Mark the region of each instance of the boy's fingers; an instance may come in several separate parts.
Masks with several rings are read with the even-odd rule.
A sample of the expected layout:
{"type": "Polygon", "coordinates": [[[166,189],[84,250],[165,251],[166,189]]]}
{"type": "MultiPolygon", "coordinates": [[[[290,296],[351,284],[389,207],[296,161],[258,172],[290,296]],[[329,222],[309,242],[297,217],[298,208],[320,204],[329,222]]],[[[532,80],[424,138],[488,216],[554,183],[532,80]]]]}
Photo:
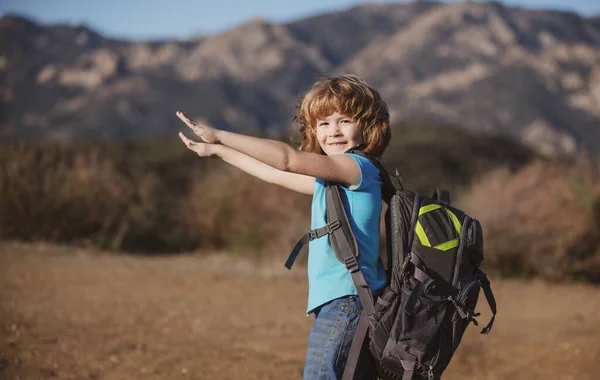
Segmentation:
{"type": "Polygon", "coordinates": [[[188,127],[194,131],[194,133],[202,137],[203,133],[205,132],[204,128],[205,126],[204,125],[190,119],[184,114],[182,112],[178,111],[177,110],[176,114],[188,127]]]}
{"type": "Polygon", "coordinates": [[[188,138],[184,136],[182,132],[180,132],[179,135],[180,139],[185,143],[187,144],[189,140],[188,138]]]}
{"type": "Polygon", "coordinates": [[[186,116],[182,113],[178,111],[176,114],[188,127],[192,128],[193,124],[193,122],[186,116]]]}
{"type": "Polygon", "coordinates": [[[189,139],[180,132],[179,135],[180,139],[183,141],[187,148],[197,153],[201,156],[204,156],[203,150],[205,146],[204,145],[203,143],[197,142],[189,139]]]}
{"type": "Polygon", "coordinates": [[[197,125],[197,123],[189,118],[184,114],[178,111],[177,116],[188,125],[191,126],[197,125]]]}
{"type": "Polygon", "coordinates": [[[179,135],[180,138],[184,143],[188,149],[198,152],[201,148],[202,150],[203,143],[189,139],[180,132],[179,135]]]}
{"type": "Polygon", "coordinates": [[[195,142],[191,140],[186,137],[180,132],[179,135],[180,139],[184,142],[186,146],[191,147],[195,145],[196,144],[195,142]]]}

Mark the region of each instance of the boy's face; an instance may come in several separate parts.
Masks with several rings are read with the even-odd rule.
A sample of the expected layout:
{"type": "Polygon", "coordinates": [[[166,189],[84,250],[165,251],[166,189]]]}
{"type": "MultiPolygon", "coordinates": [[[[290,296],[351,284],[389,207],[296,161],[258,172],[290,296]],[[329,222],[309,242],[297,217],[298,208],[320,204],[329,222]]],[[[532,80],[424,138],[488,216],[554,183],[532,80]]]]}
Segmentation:
{"type": "Polygon", "coordinates": [[[318,119],[316,125],[317,139],[321,148],[327,155],[342,154],[349,149],[355,146],[363,143],[362,132],[354,120],[342,114],[335,112],[322,119],[318,119]]]}

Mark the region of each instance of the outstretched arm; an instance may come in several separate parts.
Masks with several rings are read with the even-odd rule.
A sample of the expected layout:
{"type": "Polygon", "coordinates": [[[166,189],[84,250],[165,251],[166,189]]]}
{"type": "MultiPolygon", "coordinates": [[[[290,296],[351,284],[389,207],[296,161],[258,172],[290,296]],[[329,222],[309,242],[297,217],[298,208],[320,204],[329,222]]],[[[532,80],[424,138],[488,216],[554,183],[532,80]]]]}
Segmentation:
{"type": "Polygon", "coordinates": [[[253,158],[267,165],[284,172],[289,172],[341,183],[351,186],[360,184],[360,169],[353,159],[344,155],[335,155],[329,156],[299,151],[284,143],[279,141],[259,138],[226,131],[218,130],[206,125],[191,120],[181,112],[177,112],[178,117],[206,142],[224,145],[253,158]]]}
{"type": "Polygon", "coordinates": [[[252,175],[269,183],[273,183],[298,192],[309,195],[313,195],[315,178],[308,176],[282,171],[272,167],[244,154],[226,146],[218,144],[202,143],[196,142],[189,139],[180,132],[179,136],[188,148],[202,157],[216,156],[222,159],[226,162],[252,175]]]}

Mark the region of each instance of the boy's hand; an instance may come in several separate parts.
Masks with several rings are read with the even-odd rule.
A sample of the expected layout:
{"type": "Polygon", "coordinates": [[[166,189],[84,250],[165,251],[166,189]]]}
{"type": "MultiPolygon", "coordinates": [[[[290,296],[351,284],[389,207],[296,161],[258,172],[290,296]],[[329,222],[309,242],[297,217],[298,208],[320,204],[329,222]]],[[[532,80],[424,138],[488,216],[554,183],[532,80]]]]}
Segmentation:
{"type": "Polygon", "coordinates": [[[210,144],[199,142],[194,141],[189,139],[180,132],[179,135],[180,139],[183,141],[187,148],[197,153],[201,157],[208,157],[216,155],[215,147],[210,144]]]}
{"type": "Polygon", "coordinates": [[[185,115],[179,111],[175,113],[187,126],[193,130],[195,134],[199,136],[204,142],[214,144],[219,144],[220,142],[217,136],[218,130],[207,125],[194,121],[190,119],[185,115]]]}

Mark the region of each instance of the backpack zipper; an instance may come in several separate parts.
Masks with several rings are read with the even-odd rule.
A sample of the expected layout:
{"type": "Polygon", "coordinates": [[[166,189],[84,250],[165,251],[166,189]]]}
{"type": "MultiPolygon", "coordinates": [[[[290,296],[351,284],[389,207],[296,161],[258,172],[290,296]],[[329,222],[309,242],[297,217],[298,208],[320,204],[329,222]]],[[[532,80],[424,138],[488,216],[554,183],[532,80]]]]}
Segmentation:
{"type": "Polygon", "coordinates": [[[445,334],[440,334],[440,336],[437,343],[438,344],[438,348],[437,352],[435,356],[432,360],[429,366],[428,373],[428,378],[429,380],[433,380],[434,379],[434,375],[433,371],[435,366],[439,360],[440,353],[441,351],[440,347],[442,347],[442,343],[444,335],[445,334]]]}
{"type": "MultiPolygon", "coordinates": [[[[467,229],[470,224],[472,219],[468,216],[466,216],[464,221],[462,227],[459,239],[459,249],[457,253],[457,259],[455,267],[455,271],[452,283],[456,288],[457,284],[460,270],[460,264],[462,261],[465,243],[467,229]]],[[[433,371],[435,366],[439,360],[442,344],[443,338],[445,334],[440,334],[440,338],[438,340],[438,350],[431,362],[428,371],[428,378],[432,380],[434,379],[434,375],[433,371]]],[[[468,284],[467,288],[472,285],[473,284],[468,284]]]]}
{"type": "Polygon", "coordinates": [[[464,249],[467,230],[472,220],[469,216],[466,216],[464,220],[459,239],[459,246],[457,254],[457,260],[455,266],[455,272],[453,278],[452,284],[454,287],[458,287],[457,284],[458,279],[463,256],[464,249]]]}
{"type": "Polygon", "coordinates": [[[459,299],[458,301],[462,303],[464,305],[465,302],[468,295],[468,291],[474,286],[478,283],[477,280],[474,280],[467,285],[463,291],[463,295],[459,299]]]}

